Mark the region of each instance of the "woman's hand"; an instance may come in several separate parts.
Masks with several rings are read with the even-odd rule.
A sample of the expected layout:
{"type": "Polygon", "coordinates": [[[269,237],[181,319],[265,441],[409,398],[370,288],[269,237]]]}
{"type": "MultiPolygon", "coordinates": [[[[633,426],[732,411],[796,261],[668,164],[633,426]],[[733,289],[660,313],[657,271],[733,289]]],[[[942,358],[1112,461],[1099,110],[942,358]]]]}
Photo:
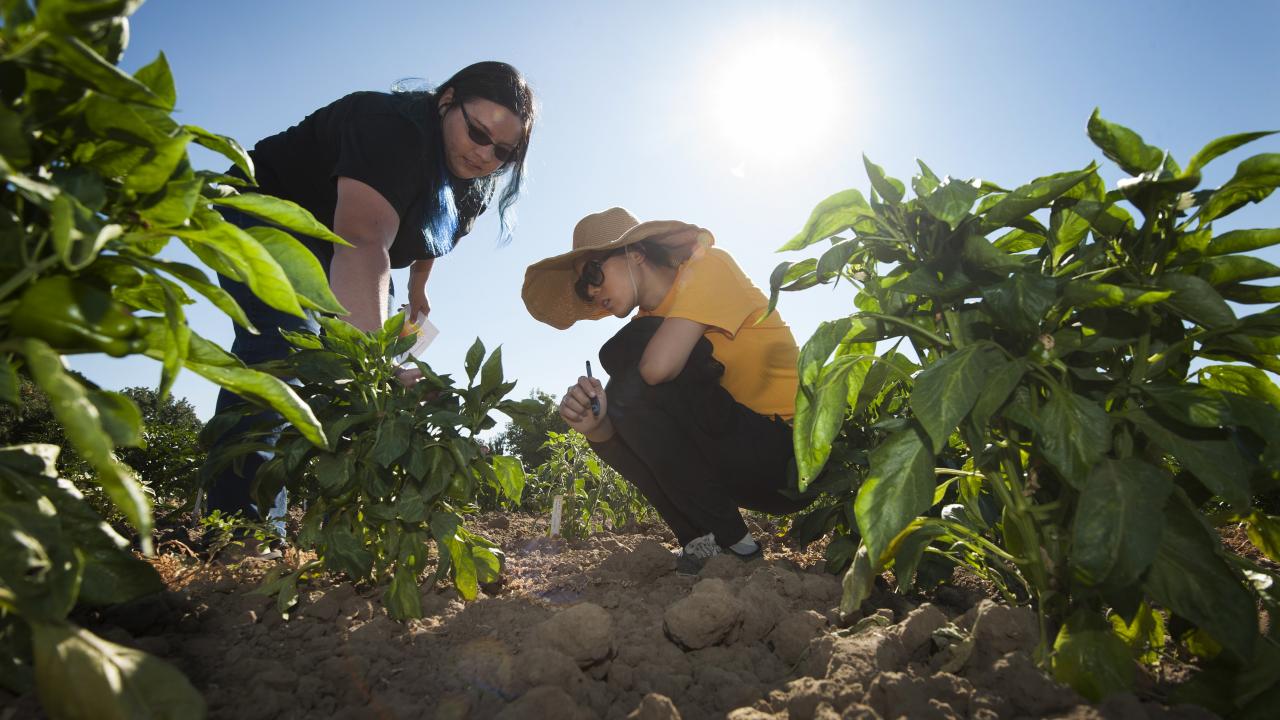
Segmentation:
{"type": "Polygon", "coordinates": [[[416,321],[420,312],[424,318],[428,316],[431,308],[426,289],[428,279],[434,263],[434,258],[416,261],[411,265],[408,286],[409,300],[407,310],[407,318],[411,321],[416,321]]]}
{"type": "Polygon", "coordinates": [[[593,442],[603,442],[612,437],[614,430],[607,416],[607,398],[602,385],[598,379],[580,376],[576,384],[567,389],[559,405],[559,414],[571,428],[581,433],[593,442]],[[598,401],[599,415],[593,413],[591,403],[593,397],[598,401]]]}

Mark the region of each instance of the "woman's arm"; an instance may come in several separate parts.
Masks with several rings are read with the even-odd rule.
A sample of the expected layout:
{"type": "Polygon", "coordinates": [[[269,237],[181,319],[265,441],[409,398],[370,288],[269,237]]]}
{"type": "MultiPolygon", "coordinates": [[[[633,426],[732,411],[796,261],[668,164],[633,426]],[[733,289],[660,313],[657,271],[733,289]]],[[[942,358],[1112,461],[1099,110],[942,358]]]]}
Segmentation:
{"type": "Polygon", "coordinates": [[[639,364],[639,372],[646,383],[654,385],[673,380],[683,370],[694,347],[710,326],[683,318],[666,318],[646,346],[639,364]]]}
{"type": "Polygon", "coordinates": [[[390,264],[389,249],[395,238],[399,224],[398,214],[383,196],[367,184],[347,177],[339,177],[333,230],[352,246],[336,246],[330,270],[330,285],[336,297],[349,312],[346,320],[362,330],[369,332],[381,329],[384,322],[389,292],[390,264]]]}
{"type": "Polygon", "coordinates": [[[409,286],[408,290],[409,296],[408,318],[415,319],[420,312],[424,316],[429,315],[430,309],[430,304],[426,289],[427,282],[436,258],[428,258],[414,261],[410,267],[409,286]]]}

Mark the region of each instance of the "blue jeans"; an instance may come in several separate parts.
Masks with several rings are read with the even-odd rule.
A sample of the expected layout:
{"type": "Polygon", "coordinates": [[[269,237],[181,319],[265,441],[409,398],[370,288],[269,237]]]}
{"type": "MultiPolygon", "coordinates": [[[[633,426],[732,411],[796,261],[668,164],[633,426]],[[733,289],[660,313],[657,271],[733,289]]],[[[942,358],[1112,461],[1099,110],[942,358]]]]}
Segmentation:
{"type": "MultiPolygon", "coordinates": [[[[249,365],[285,358],[293,347],[279,334],[279,330],[319,333],[320,325],[307,310],[307,317],[299,317],[282,312],[265,304],[244,284],[219,274],[219,283],[237,302],[260,334],[255,335],[238,325],[234,325],[235,337],[230,351],[249,365]]],[[[284,532],[284,518],[287,512],[287,491],[282,488],[264,517],[252,497],[252,483],[259,467],[273,455],[265,450],[252,453],[245,457],[239,471],[232,463],[216,474],[208,487],[207,503],[209,510],[219,510],[225,515],[240,513],[247,518],[267,520],[281,536],[284,532]]],[[[231,429],[214,441],[210,454],[237,441],[238,437],[251,428],[265,426],[272,421],[282,427],[283,417],[272,411],[265,411],[243,418],[231,429]]],[[[227,221],[243,229],[270,224],[229,208],[221,208],[220,212],[227,221]]],[[[219,393],[215,412],[221,413],[240,402],[239,396],[223,388],[219,393]]],[[[262,439],[273,446],[279,435],[278,431],[262,439]]]]}

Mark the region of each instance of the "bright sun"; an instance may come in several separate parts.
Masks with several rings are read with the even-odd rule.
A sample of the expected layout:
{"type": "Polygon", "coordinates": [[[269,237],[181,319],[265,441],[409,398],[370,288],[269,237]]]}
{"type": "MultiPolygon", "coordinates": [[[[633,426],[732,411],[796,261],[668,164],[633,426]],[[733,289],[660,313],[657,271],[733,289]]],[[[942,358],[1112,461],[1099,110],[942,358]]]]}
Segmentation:
{"type": "Polygon", "coordinates": [[[739,164],[760,161],[771,164],[785,164],[803,159],[821,146],[833,144],[836,120],[842,115],[841,100],[845,93],[819,48],[798,38],[772,35],[741,43],[724,55],[711,74],[710,100],[716,131],[731,147],[739,164]]]}

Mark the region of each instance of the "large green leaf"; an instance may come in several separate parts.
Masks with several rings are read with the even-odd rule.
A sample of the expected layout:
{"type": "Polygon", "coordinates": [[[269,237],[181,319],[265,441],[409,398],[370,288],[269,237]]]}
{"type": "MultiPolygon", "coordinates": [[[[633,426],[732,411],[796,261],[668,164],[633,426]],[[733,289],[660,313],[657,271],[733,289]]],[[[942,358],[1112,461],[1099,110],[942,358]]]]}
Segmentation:
{"type": "Polygon", "coordinates": [[[146,259],[138,261],[143,266],[168,273],[179,279],[208,300],[237,324],[254,333],[259,332],[250,322],[244,311],[231,295],[221,287],[211,282],[204,272],[194,266],[172,261],[157,261],[146,259]]]}
{"type": "Polygon", "coordinates": [[[929,446],[928,437],[920,426],[913,423],[891,435],[870,453],[871,471],[858,492],[855,504],[856,519],[873,563],[880,568],[887,559],[882,557],[896,536],[932,505],[934,491],[934,455],[929,446]]]}
{"type": "Polygon", "coordinates": [[[1052,665],[1055,677],[1070,686],[1090,700],[1097,702],[1112,694],[1129,690],[1134,684],[1134,665],[1132,655],[1124,641],[1107,622],[1090,611],[1082,609],[1076,611],[1060,629],[1054,643],[1052,665]]]}
{"type": "Polygon", "coordinates": [[[1155,170],[1160,166],[1164,158],[1164,153],[1159,149],[1146,144],[1138,134],[1128,128],[1102,119],[1099,109],[1095,108],[1088,122],[1088,135],[1095,145],[1101,149],[1106,156],[1131,175],[1138,175],[1155,170]]]}
{"type": "Polygon", "coordinates": [[[875,216],[860,191],[850,189],[835,194],[822,201],[814,210],[802,230],[778,250],[780,251],[799,250],[850,228],[862,218],[875,216]]]}
{"type": "Polygon", "coordinates": [[[201,127],[190,125],[183,125],[182,129],[194,136],[194,143],[219,153],[231,161],[244,172],[249,179],[255,178],[253,160],[240,144],[232,138],[211,132],[201,127]]]}
{"type": "Polygon", "coordinates": [[[368,457],[383,468],[390,468],[407,450],[413,435],[413,421],[410,416],[401,414],[382,418],[377,427],[375,443],[368,457]]]}
{"type": "Polygon", "coordinates": [[[274,308],[299,317],[303,316],[303,311],[288,275],[267,249],[249,233],[229,223],[208,217],[202,219],[210,224],[202,230],[175,230],[174,234],[183,239],[196,255],[216,270],[243,282],[264,302],[274,308]],[[234,269],[229,274],[226,269],[234,269]]]}
{"type": "Polygon", "coordinates": [[[1028,363],[1023,360],[1002,361],[997,357],[996,360],[989,368],[981,390],[969,416],[970,421],[979,432],[984,434],[991,419],[1009,398],[1028,370],[1028,363]]]}
{"type": "Polygon", "coordinates": [[[276,228],[261,226],[255,226],[245,230],[252,236],[268,251],[288,276],[301,304],[305,307],[327,313],[343,316],[349,314],[332,292],[328,278],[317,257],[292,235],[276,228]]]}
{"type": "Polygon", "coordinates": [[[152,62],[144,66],[134,73],[134,78],[148,87],[163,104],[163,110],[172,111],[176,102],[176,90],[171,70],[164,53],[160,52],[152,62]]]}
{"type": "Polygon", "coordinates": [[[1049,206],[1053,201],[1092,174],[1096,172],[1096,166],[1092,163],[1081,171],[1061,173],[1044,177],[1022,186],[1007,194],[986,212],[984,219],[987,225],[992,228],[1003,227],[1020,220],[1036,210],[1049,206]]]}
{"type": "Polygon", "coordinates": [[[1117,587],[1124,587],[1138,580],[1155,559],[1165,518],[1151,509],[1163,506],[1172,488],[1171,476],[1159,468],[1135,458],[1122,460],[1104,459],[1093,468],[1082,487],[1074,519],[1071,562],[1078,578],[1090,585],[1105,583],[1117,587]]]}
{"type": "Polygon", "coordinates": [[[996,284],[984,286],[981,292],[990,314],[1004,324],[1024,334],[1036,334],[1045,315],[1057,300],[1057,280],[1034,272],[1020,272],[996,284]]]}
{"type": "Polygon", "coordinates": [[[1259,202],[1267,197],[1280,183],[1280,153],[1270,153],[1253,156],[1240,163],[1234,176],[1214,193],[1201,208],[1199,218],[1202,224],[1227,215],[1249,202],[1259,202]]]}
{"type": "Polygon", "coordinates": [[[125,720],[133,718],[204,718],[206,711],[204,699],[180,671],[167,663],[141,651],[106,641],[83,629],[70,624],[32,623],[32,646],[34,654],[37,684],[44,711],[54,718],[99,718],[103,720],[125,720]]]}
{"type": "Polygon", "coordinates": [[[1174,291],[1173,295],[1163,301],[1182,316],[1206,328],[1218,328],[1236,323],[1236,316],[1227,303],[1213,286],[1200,277],[1170,272],[1157,279],[1157,284],[1166,289],[1174,291]]]}
{"type": "Polygon", "coordinates": [[[1164,301],[1174,294],[1174,290],[1160,290],[1142,287],[1123,286],[1101,282],[1086,278],[1078,278],[1067,282],[1063,287],[1063,301],[1069,304],[1080,307],[1139,307],[1164,301]]]}
{"type": "Polygon", "coordinates": [[[1034,419],[1035,444],[1048,462],[1054,467],[1065,482],[1078,489],[1082,486],[1094,465],[1110,447],[1110,423],[1106,412],[1096,403],[1071,391],[1055,390],[1034,419]]]}
{"type": "Polygon", "coordinates": [[[1170,425],[1143,411],[1134,411],[1126,415],[1148,438],[1165,452],[1173,456],[1215,495],[1222,498],[1238,510],[1247,511],[1250,505],[1250,491],[1248,481],[1250,462],[1241,453],[1240,447],[1229,437],[1189,437],[1170,425]]]}
{"type": "Polygon", "coordinates": [[[323,544],[323,553],[326,564],[347,574],[353,581],[360,582],[371,576],[373,568],[374,558],[344,519],[327,522],[321,532],[321,540],[323,544]]]}
{"type": "Polygon", "coordinates": [[[905,187],[901,181],[886,176],[882,167],[870,161],[864,153],[862,156],[865,169],[873,187],[888,204],[893,205],[900,203],[905,193],[905,187]]]}
{"type": "Polygon", "coordinates": [[[44,37],[43,41],[51,47],[56,64],[51,68],[68,79],[82,84],[106,95],[166,110],[166,101],[159,97],[143,84],[104,59],[85,43],[73,36],[53,34],[44,37]]]}
{"type": "Polygon", "coordinates": [[[242,194],[212,198],[214,204],[235,208],[247,214],[276,224],[285,229],[341,245],[350,245],[318,221],[310,212],[293,202],[270,196],[253,193],[242,194]]]}
{"type": "Polygon", "coordinates": [[[987,343],[975,343],[947,355],[917,375],[910,402],[913,413],[931,440],[934,454],[945,448],[951,432],[970,411],[982,392],[987,375],[999,365],[1002,359],[994,346],[987,343]]]}
{"type": "Polygon", "coordinates": [[[189,133],[179,133],[152,146],[139,164],[135,166],[124,178],[124,184],[126,188],[140,194],[148,194],[160,191],[178,169],[180,164],[187,161],[187,146],[193,138],[189,133]]]}
{"type": "Polygon", "coordinates": [[[525,483],[525,472],[523,466],[518,458],[498,454],[491,459],[494,472],[505,497],[518,504],[520,500],[525,483]]]}
{"type": "Polygon", "coordinates": [[[1280,268],[1261,258],[1244,255],[1228,255],[1207,258],[1198,265],[1198,275],[1214,287],[1234,283],[1280,276],[1280,268]]]}
{"type": "Polygon", "coordinates": [[[415,619],[422,617],[421,591],[418,585],[416,574],[409,570],[401,569],[395,572],[391,582],[383,596],[383,602],[392,618],[399,620],[415,619]]]}
{"type": "Polygon", "coordinates": [[[138,532],[145,552],[150,553],[152,521],[150,505],[134,472],[115,457],[111,436],[103,425],[101,414],[83,386],[63,370],[60,356],[42,341],[26,338],[19,343],[34,381],[49,398],[51,410],[62,426],[73,447],[96,471],[98,480],[112,501],[138,532]]]}
{"type": "Polygon", "coordinates": [[[931,193],[920,197],[918,202],[935,218],[946,223],[953,231],[967,215],[980,194],[979,189],[970,182],[948,178],[931,193]]]}
{"type": "Polygon", "coordinates": [[[1204,254],[1210,256],[1217,256],[1251,251],[1280,244],[1280,227],[1270,229],[1245,229],[1226,232],[1212,239],[1204,250],[1204,254]]]}
{"type": "Polygon", "coordinates": [[[1197,371],[1202,383],[1207,387],[1214,388],[1265,401],[1275,408],[1280,409],[1280,390],[1266,373],[1256,368],[1238,365],[1214,365],[1201,368],[1197,371]]]}
{"type": "Polygon", "coordinates": [[[243,397],[256,399],[277,411],[305,437],[318,447],[328,447],[329,443],[320,424],[311,407],[300,399],[292,387],[280,379],[259,371],[241,367],[205,364],[189,358],[186,364],[187,368],[220,386],[243,397]]]}
{"type": "Polygon", "coordinates": [[[1257,633],[1257,614],[1252,597],[1222,556],[1221,542],[1215,532],[1205,524],[1198,511],[1178,490],[1165,506],[1165,524],[1159,551],[1144,582],[1144,590],[1157,604],[1194,623],[1239,657],[1245,658],[1250,655],[1257,633]]]}
{"type": "Polygon", "coordinates": [[[851,394],[856,395],[876,359],[872,354],[842,355],[820,369],[819,375],[796,396],[796,412],[793,422],[793,437],[795,446],[799,488],[802,492],[822,471],[830,455],[833,442],[842,427],[851,394]]]}
{"type": "Polygon", "coordinates": [[[1214,159],[1224,154],[1253,141],[1273,134],[1278,131],[1262,131],[1234,134],[1218,138],[1210,142],[1193,156],[1183,174],[1187,176],[1196,174],[1206,165],[1214,159]]]}

